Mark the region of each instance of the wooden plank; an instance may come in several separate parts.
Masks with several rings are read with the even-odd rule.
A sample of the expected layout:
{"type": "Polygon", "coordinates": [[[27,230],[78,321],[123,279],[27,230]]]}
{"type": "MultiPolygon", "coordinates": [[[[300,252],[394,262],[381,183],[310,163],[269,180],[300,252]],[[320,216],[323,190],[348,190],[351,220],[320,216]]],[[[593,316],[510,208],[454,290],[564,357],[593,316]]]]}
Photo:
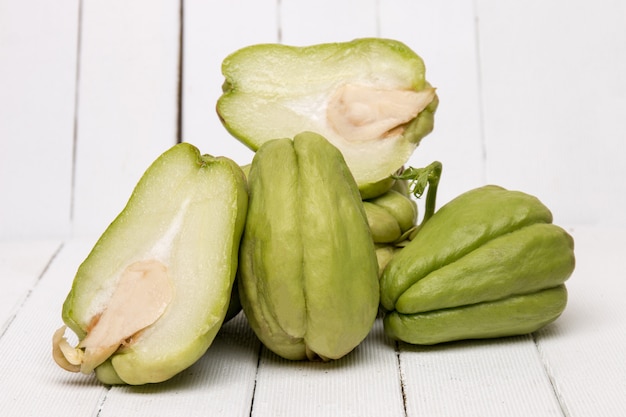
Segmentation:
{"type": "Polygon", "coordinates": [[[476,42],[473,2],[462,0],[442,2],[433,2],[422,0],[380,0],[380,36],[403,41],[424,59],[427,79],[436,89],[440,102],[435,118],[435,128],[429,136],[425,137],[408,164],[416,167],[423,167],[436,159],[443,163],[443,172],[438,195],[438,207],[464,191],[485,184],[485,164],[482,137],[477,47],[476,42]]]}
{"type": "Polygon", "coordinates": [[[221,88],[224,80],[221,70],[221,63],[226,56],[240,48],[253,44],[278,42],[278,33],[276,4],[275,0],[240,0],[224,2],[217,2],[209,0],[188,0],[184,2],[183,73],[183,117],[182,121],[183,139],[199,147],[202,152],[229,157],[242,165],[251,162],[253,153],[239,141],[230,136],[219,120],[215,110],[216,103],[222,92],[221,88]]]}
{"type": "MultiPolygon", "coordinates": [[[[193,366],[165,383],[134,387],[105,387],[91,375],[71,374],[61,369],[53,362],[51,354],[51,337],[55,330],[62,325],[61,314],[62,304],[71,287],[75,271],[91,249],[94,241],[85,239],[71,241],[65,245],[21,307],[17,315],[0,338],[0,371],[4,377],[0,379],[0,389],[3,393],[0,403],[5,416],[42,415],[56,416],[81,415],[122,415],[126,414],[158,416],[174,415],[184,409],[186,415],[206,415],[208,409],[212,415],[249,416],[258,360],[259,342],[247,325],[244,315],[240,315],[224,326],[206,355],[193,366]],[[31,401],[33,385],[37,387],[37,401],[31,401]]],[[[23,274],[31,267],[15,260],[17,270],[23,274]]]]}
{"type": "Polygon", "coordinates": [[[31,241],[21,240],[19,241],[0,241],[0,335],[7,328],[19,308],[38,281],[57,252],[60,248],[61,242],[57,241],[31,241]]]}
{"type": "Polygon", "coordinates": [[[564,404],[565,416],[599,416],[621,415],[626,407],[626,365],[623,348],[626,343],[626,322],[622,319],[626,314],[624,299],[626,295],[626,268],[621,260],[626,249],[624,241],[624,228],[600,228],[576,227],[571,231],[576,243],[577,265],[573,275],[566,284],[569,292],[568,306],[563,314],[553,325],[538,333],[537,340],[541,356],[554,384],[556,393],[564,404]]]}
{"type": "Polygon", "coordinates": [[[378,32],[377,22],[377,0],[358,1],[358,7],[352,2],[345,2],[329,0],[321,0],[313,2],[305,0],[280,0],[280,24],[281,42],[285,44],[302,46],[319,43],[348,41],[355,38],[377,36],[378,32]]]}
{"type": "Polygon", "coordinates": [[[78,0],[66,0],[55,2],[38,0],[28,2],[4,1],[0,3],[0,107],[0,193],[2,200],[0,207],[0,238],[10,239],[66,236],[69,231],[72,166],[78,11],[78,0]]]}
{"type": "MultiPolygon", "coordinates": [[[[623,317],[624,267],[617,261],[624,250],[623,229],[573,229],[577,244],[578,266],[569,282],[570,302],[563,316],[533,338],[526,336],[488,341],[462,342],[439,346],[419,348],[400,345],[401,377],[398,371],[393,344],[384,338],[379,322],[363,345],[342,361],[327,365],[283,361],[266,351],[262,354],[252,415],[284,415],[325,413],[332,408],[343,415],[367,415],[359,403],[375,396],[382,410],[371,409],[379,415],[403,415],[399,379],[406,397],[407,415],[562,415],[599,416],[619,414],[625,405],[623,395],[626,371],[621,352],[625,324],[616,318],[623,317]]],[[[192,414],[205,407],[204,396],[234,395],[232,391],[244,393],[241,400],[214,411],[226,415],[247,415],[258,344],[242,321],[234,321],[226,334],[220,335],[206,357],[171,383],[152,387],[104,389],[91,378],[67,373],[57,368],[50,358],[49,337],[60,324],[60,308],[77,267],[91,248],[92,241],[67,243],[21,307],[18,314],[0,338],[1,406],[6,416],[39,415],[63,416],[104,414],[119,410],[163,409],[170,410],[168,403],[178,404],[178,410],[192,414]],[[37,387],[37,401],[31,401],[33,385],[37,387]],[[240,360],[245,363],[246,371],[236,371],[240,360]],[[160,406],[151,408],[151,401],[160,406]]],[[[31,264],[19,262],[15,269],[26,272],[31,264]]]]}
{"type": "Polygon", "coordinates": [[[306,416],[404,416],[397,359],[393,344],[385,336],[382,329],[382,322],[378,320],[370,334],[363,343],[348,355],[336,361],[327,362],[289,361],[281,358],[264,348],[259,366],[254,401],[251,415],[255,417],[306,416]]]}
{"type": "Polygon", "coordinates": [[[62,325],[61,314],[62,303],[68,293],[77,267],[90,249],[89,242],[72,242],[65,244],[23,304],[15,318],[0,338],[0,390],[2,394],[0,401],[3,415],[10,417],[25,416],[42,416],[59,417],[96,415],[95,411],[107,389],[96,382],[95,378],[79,374],[71,374],[61,369],[54,363],[51,353],[51,342],[54,331],[62,325]]]}
{"type": "Polygon", "coordinates": [[[577,2],[576,7],[564,0],[558,1],[496,2],[479,0],[478,4],[481,59],[489,181],[528,191],[535,194],[553,209],[558,222],[565,224],[601,223],[606,225],[625,224],[622,208],[626,200],[626,183],[611,179],[623,177],[626,129],[621,116],[626,105],[626,30],[626,3],[612,0],[593,2],[577,2]]]}
{"type": "Polygon", "coordinates": [[[180,17],[179,2],[154,2],[147,0],[129,2],[118,0],[104,2],[85,0],[83,4],[80,58],[78,126],[77,137],[74,212],[74,232],[78,235],[100,234],[124,206],[141,175],[156,158],[176,142],[177,124],[179,29],[180,17]]]}
{"type": "Polygon", "coordinates": [[[163,383],[135,387],[127,386],[113,387],[107,395],[98,415],[102,417],[126,415],[141,416],[173,416],[177,415],[194,416],[249,416],[254,388],[258,360],[259,342],[248,326],[242,313],[223,327],[206,354],[195,364],[170,380],[163,383]]]}
{"type": "Polygon", "coordinates": [[[539,359],[535,345],[530,336],[515,337],[480,341],[465,341],[426,347],[400,345],[400,359],[407,405],[407,416],[474,416],[478,417],[499,416],[562,416],[559,402],[554,395],[550,381],[539,359]]]}

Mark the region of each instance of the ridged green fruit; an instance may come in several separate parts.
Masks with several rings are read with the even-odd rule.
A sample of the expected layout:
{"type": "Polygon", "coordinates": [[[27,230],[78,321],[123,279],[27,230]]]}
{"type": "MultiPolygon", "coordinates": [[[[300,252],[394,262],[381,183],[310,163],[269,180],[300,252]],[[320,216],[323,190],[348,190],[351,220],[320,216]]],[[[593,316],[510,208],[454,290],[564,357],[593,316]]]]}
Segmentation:
{"type": "Polygon", "coordinates": [[[372,234],[375,243],[392,243],[403,239],[403,235],[416,226],[417,216],[417,205],[410,197],[392,189],[373,199],[363,201],[368,221],[372,234]]]}
{"type": "Polygon", "coordinates": [[[340,152],[322,136],[305,131],[292,139],[277,139],[264,143],[255,154],[249,174],[250,201],[246,224],[240,250],[240,298],[250,325],[264,345],[280,356],[294,360],[338,359],[350,352],[367,336],[376,317],[379,303],[378,268],[374,247],[357,186],[340,152]]]}
{"type": "Polygon", "coordinates": [[[63,305],[62,320],[80,339],[78,346],[71,347],[64,336],[65,326],[54,333],[53,354],[58,364],[70,371],[89,373],[94,370],[98,379],[107,384],[144,384],[164,381],[193,364],[210,346],[226,315],[237,268],[239,244],[246,216],[248,197],[245,178],[240,168],[228,158],[203,155],[192,145],[182,142],[162,154],[146,171],[135,188],[126,206],[105,231],[77,271],[72,287],[63,305]]]}
{"type": "Polygon", "coordinates": [[[311,131],[322,135],[341,151],[365,199],[384,193],[393,185],[392,175],[407,162],[422,139],[432,131],[438,100],[435,90],[426,80],[423,60],[405,44],[394,40],[378,38],[362,38],[347,42],[329,43],[306,46],[291,46],[279,44],[261,44],[244,47],[227,56],[221,65],[224,77],[223,92],[217,103],[217,112],[227,130],[236,138],[255,151],[265,142],[277,138],[291,138],[302,131],[311,131]]]}
{"type": "Polygon", "coordinates": [[[506,336],[532,332],[555,320],[565,308],[567,295],[564,283],[573,272],[575,264],[573,239],[566,231],[552,223],[552,213],[536,197],[517,191],[511,191],[495,186],[485,186],[465,193],[454,199],[437,211],[421,228],[415,237],[390,260],[381,276],[381,304],[387,312],[384,322],[387,333],[397,339],[416,344],[431,344],[460,339],[506,336]]]}

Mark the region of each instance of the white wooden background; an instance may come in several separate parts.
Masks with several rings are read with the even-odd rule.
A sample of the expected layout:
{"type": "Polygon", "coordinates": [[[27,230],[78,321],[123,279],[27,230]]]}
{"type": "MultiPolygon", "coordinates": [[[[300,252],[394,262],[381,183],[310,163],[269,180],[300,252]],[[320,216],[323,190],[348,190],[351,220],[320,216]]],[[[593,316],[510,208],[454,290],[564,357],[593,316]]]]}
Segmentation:
{"type": "Polygon", "coordinates": [[[614,416],[626,409],[625,315],[626,187],[626,123],[626,2],[619,0],[576,1],[554,0],[358,0],[187,0],[165,1],[133,0],[0,0],[0,408],[3,416],[122,416],[126,415],[271,416],[614,416]],[[410,163],[420,167],[436,159],[445,164],[439,203],[487,182],[535,194],[552,209],[556,222],[571,231],[576,241],[578,266],[568,285],[571,301],[560,320],[534,335],[488,341],[463,342],[428,348],[412,347],[387,340],[378,322],[366,342],[348,357],[330,364],[289,363],[278,358],[260,346],[241,315],[225,327],[205,357],[193,367],[166,384],[138,388],[102,387],[91,378],[65,373],[50,360],[50,335],[61,324],[60,309],[77,267],[102,231],[125,204],[139,176],[158,155],[178,141],[189,141],[206,153],[229,156],[241,164],[251,161],[252,153],[226,133],[213,110],[221,91],[220,61],[231,51],[253,43],[276,42],[298,45],[345,40],[369,36],[393,37],[406,43],[425,59],[428,80],[437,87],[440,101],[434,132],[423,141],[410,163]]]}

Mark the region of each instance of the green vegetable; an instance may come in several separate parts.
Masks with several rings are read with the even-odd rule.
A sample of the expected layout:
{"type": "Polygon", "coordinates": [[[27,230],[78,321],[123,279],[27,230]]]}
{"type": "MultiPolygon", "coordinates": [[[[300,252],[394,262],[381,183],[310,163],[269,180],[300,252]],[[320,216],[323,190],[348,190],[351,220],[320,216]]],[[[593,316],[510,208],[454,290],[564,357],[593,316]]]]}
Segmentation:
{"type": "Polygon", "coordinates": [[[123,210],[105,231],[78,270],[71,289],[63,306],[62,319],[80,339],[78,346],[72,348],[64,337],[65,326],[57,331],[53,339],[53,355],[59,365],[70,371],[88,373],[94,370],[101,381],[108,384],[125,383],[133,385],[164,381],[194,363],[210,346],[226,315],[238,261],[238,248],[246,214],[248,197],[244,174],[231,159],[203,155],[192,145],[181,143],[164,152],[145,172],[123,210]]]}
{"type": "Polygon", "coordinates": [[[235,137],[255,151],[266,141],[277,138],[292,137],[303,131],[311,131],[322,135],[341,151],[365,199],[384,193],[395,183],[390,176],[400,169],[413,153],[423,137],[432,131],[438,101],[435,91],[425,79],[425,69],[422,59],[404,44],[394,40],[375,38],[363,38],[348,42],[322,44],[300,47],[277,44],[262,44],[249,46],[234,52],[223,61],[222,70],[225,80],[222,94],[217,103],[217,112],[227,130],[235,137]]]}
{"type": "Polygon", "coordinates": [[[338,359],[353,350],[368,335],[377,314],[379,303],[378,268],[374,247],[357,187],[340,152],[319,134],[304,132],[291,139],[277,139],[264,143],[255,154],[249,173],[250,205],[240,251],[240,298],[251,327],[266,346],[281,357],[294,360],[311,359],[338,359]]]}
{"type": "Polygon", "coordinates": [[[521,192],[508,190],[495,186],[486,186],[466,192],[445,205],[422,224],[417,234],[387,265],[381,278],[381,304],[387,312],[384,321],[386,331],[391,337],[415,344],[431,344],[460,339],[507,336],[532,332],[555,320],[565,308],[567,297],[564,283],[573,271],[575,263],[573,239],[566,231],[552,223],[552,213],[537,198],[521,192]]]}
{"type": "Polygon", "coordinates": [[[403,239],[405,234],[415,227],[415,223],[417,219],[417,204],[407,196],[392,189],[382,195],[370,200],[363,201],[368,221],[373,237],[375,243],[393,243],[403,239]]]}
{"type": "Polygon", "coordinates": [[[379,267],[379,277],[381,276],[386,266],[397,252],[401,249],[394,244],[375,243],[375,248],[377,260],[379,267]]]}

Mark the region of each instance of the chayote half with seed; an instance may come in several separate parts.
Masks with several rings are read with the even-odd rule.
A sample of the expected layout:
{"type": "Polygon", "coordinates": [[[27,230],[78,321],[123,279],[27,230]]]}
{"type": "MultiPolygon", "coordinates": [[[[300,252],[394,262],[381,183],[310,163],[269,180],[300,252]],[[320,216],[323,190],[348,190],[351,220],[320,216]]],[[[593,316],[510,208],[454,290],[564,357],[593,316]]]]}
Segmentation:
{"type": "Polygon", "coordinates": [[[64,338],[65,326],[61,327],[53,336],[53,356],[57,363],[66,370],[88,374],[94,371],[99,380],[107,384],[144,384],[164,381],[193,364],[208,349],[226,316],[231,301],[231,295],[237,267],[239,244],[244,225],[248,198],[245,177],[240,168],[229,158],[203,155],[192,145],[182,142],[162,154],[146,171],[135,188],[126,206],[104,232],[88,256],[78,269],[70,291],[63,305],[62,319],[80,340],[75,348],[64,338]]]}
{"type": "Polygon", "coordinates": [[[255,154],[248,176],[250,200],[246,224],[240,250],[239,288],[242,306],[252,328],[265,346],[284,358],[295,360],[323,360],[338,359],[350,352],[366,337],[376,318],[379,302],[378,267],[373,243],[357,186],[340,152],[321,135],[305,131],[292,139],[274,139],[263,144],[255,154]]]}
{"type": "Polygon", "coordinates": [[[381,278],[381,303],[386,312],[384,322],[387,333],[396,339],[415,344],[431,344],[462,339],[499,337],[533,332],[558,318],[566,306],[567,294],[564,284],[574,270],[575,263],[573,239],[566,231],[552,223],[552,213],[536,197],[517,191],[512,191],[496,186],[485,186],[462,194],[445,205],[423,224],[414,238],[389,261],[381,278]]]}
{"type": "Polygon", "coordinates": [[[410,157],[422,139],[432,131],[438,100],[435,90],[426,80],[423,60],[405,44],[395,40],[378,38],[363,38],[350,41],[301,46],[274,44],[260,44],[244,47],[227,56],[221,65],[224,77],[223,92],[217,103],[217,112],[227,130],[236,138],[255,151],[266,141],[277,138],[291,138],[303,131],[315,132],[323,136],[341,151],[365,199],[384,193],[395,183],[391,177],[410,157]]]}

